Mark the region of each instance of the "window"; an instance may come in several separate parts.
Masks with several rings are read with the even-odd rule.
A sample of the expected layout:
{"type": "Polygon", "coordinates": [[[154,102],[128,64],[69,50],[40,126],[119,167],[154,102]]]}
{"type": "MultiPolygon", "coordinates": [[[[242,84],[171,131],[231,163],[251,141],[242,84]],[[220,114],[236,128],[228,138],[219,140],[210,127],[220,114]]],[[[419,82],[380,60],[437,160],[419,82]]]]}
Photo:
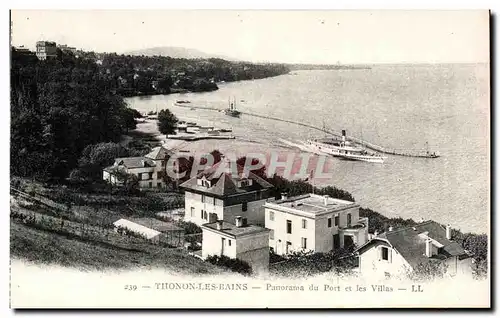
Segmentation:
{"type": "Polygon", "coordinates": [[[272,211],[270,211],[269,216],[270,221],[274,221],[274,212],[272,211]]]}
{"type": "Polygon", "coordinates": [[[153,187],[153,183],[151,182],[149,182],[149,188],[152,188],[153,187]]]}
{"type": "Polygon", "coordinates": [[[148,174],[149,179],[152,179],[153,177],[153,172],[149,172],[149,176],[148,174]]]}
{"type": "Polygon", "coordinates": [[[247,202],[243,202],[242,205],[242,211],[247,211],[247,202]]]}
{"type": "Polygon", "coordinates": [[[271,229],[270,232],[270,236],[269,236],[271,240],[274,240],[274,230],[271,229]]]}
{"type": "Polygon", "coordinates": [[[203,209],[202,211],[201,209],[201,219],[203,219],[204,213],[203,209]]]}
{"type": "Polygon", "coordinates": [[[302,219],[302,228],[305,229],[307,228],[307,220],[306,219],[302,219]]]}
{"type": "Polygon", "coordinates": [[[204,217],[203,217],[206,221],[208,219],[208,215],[206,211],[204,211],[204,217]]]}
{"type": "Polygon", "coordinates": [[[336,215],[334,219],[334,225],[337,226],[339,225],[339,215],[336,215]]]}
{"type": "Polygon", "coordinates": [[[195,208],[193,207],[191,207],[190,216],[193,217],[195,216],[195,208]]]}
{"type": "Polygon", "coordinates": [[[306,249],[307,247],[307,238],[301,238],[301,241],[302,249],[306,249]]]}
{"type": "Polygon", "coordinates": [[[328,218],[328,228],[331,228],[332,226],[332,218],[328,218]]]}
{"type": "Polygon", "coordinates": [[[250,184],[249,180],[243,180],[241,181],[240,182],[240,187],[242,187],[249,186],[250,184]]]}
{"type": "Polygon", "coordinates": [[[228,245],[231,246],[231,240],[228,240],[228,245]]]}
{"type": "Polygon", "coordinates": [[[381,256],[383,260],[388,260],[389,258],[389,251],[387,247],[381,247],[381,256]]]}
{"type": "Polygon", "coordinates": [[[201,202],[204,203],[205,203],[205,195],[201,195],[201,202]]]}
{"type": "Polygon", "coordinates": [[[287,233],[290,234],[292,233],[292,221],[288,220],[286,221],[287,223],[287,233]]]}
{"type": "Polygon", "coordinates": [[[158,188],[162,188],[162,183],[160,182],[158,182],[157,185],[158,188]]]}
{"type": "Polygon", "coordinates": [[[350,226],[352,221],[352,217],[350,213],[348,213],[347,216],[347,224],[348,228],[350,226]]]}

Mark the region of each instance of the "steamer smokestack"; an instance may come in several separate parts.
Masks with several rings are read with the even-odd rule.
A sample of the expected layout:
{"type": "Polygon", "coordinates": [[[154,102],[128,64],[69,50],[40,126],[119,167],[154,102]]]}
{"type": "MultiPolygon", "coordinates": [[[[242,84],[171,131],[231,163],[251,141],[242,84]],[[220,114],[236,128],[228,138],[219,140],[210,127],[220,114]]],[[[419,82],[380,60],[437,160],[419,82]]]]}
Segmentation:
{"type": "Polygon", "coordinates": [[[342,141],[345,142],[346,140],[346,130],[342,130],[342,141]]]}

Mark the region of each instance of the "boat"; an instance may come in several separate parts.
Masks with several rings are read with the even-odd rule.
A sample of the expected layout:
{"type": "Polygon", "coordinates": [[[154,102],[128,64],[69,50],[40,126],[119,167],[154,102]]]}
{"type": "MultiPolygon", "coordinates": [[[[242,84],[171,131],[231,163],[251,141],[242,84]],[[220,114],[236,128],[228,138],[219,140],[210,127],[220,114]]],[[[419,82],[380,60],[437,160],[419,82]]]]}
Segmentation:
{"type": "Polygon", "coordinates": [[[362,161],[374,163],[383,163],[386,158],[375,153],[370,153],[363,148],[353,143],[346,140],[346,131],[342,129],[342,137],[324,138],[309,140],[307,140],[306,145],[315,152],[325,153],[345,160],[362,161]]]}
{"type": "Polygon", "coordinates": [[[241,113],[240,111],[236,110],[236,103],[235,99],[232,103],[229,99],[229,104],[228,108],[224,110],[224,113],[227,115],[234,117],[239,117],[241,113]]]}
{"type": "Polygon", "coordinates": [[[183,104],[192,103],[188,100],[177,100],[176,103],[181,104],[183,104]]]}

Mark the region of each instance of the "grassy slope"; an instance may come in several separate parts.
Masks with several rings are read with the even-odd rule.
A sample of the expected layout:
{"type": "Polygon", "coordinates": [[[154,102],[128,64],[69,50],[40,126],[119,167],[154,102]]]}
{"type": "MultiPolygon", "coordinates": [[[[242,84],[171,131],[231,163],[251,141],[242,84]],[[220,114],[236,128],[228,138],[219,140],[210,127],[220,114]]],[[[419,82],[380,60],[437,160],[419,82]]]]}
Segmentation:
{"type": "Polygon", "coordinates": [[[154,268],[160,268],[186,274],[212,274],[221,273],[223,270],[177,250],[159,247],[148,244],[135,244],[131,247],[106,242],[92,241],[86,241],[76,238],[70,238],[51,232],[35,229],[19,223],[11,221],[11,242],[10,246],[11,256],[38,263],[55,264],[88,270],[105,269],[128,269],[141,267],[154,268]]]}

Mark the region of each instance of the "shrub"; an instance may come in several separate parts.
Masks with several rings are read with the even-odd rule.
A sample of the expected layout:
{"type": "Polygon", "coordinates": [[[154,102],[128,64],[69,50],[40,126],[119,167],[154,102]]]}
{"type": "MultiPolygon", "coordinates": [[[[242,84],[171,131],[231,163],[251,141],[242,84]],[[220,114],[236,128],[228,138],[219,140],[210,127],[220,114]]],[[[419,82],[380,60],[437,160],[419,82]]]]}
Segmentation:
{"type": "Polygon", "coordinates": [[[237,259],[230,258],[224,255],[220,256],[216,255],[211,256],[207,257],[206,261],[217,266],[225,267],[231,269],[233,272],[237,272],[245,275],[249,275],[253,272],[250,266],[247,262],[237,259]]]}
{"type": "Polygon", "coordinates": [[[424,263],[420,263],[414,268],[412,272],[408,273],[409,278],[415,281],[427,281],[436,279],[444,277],[447,272],[447,267],[446,263],[439,261],[434,261],[430,260],[430,261],[424,263]]]}
{"type": "Polygon", "coordinates": [[[185,235],[194,234],[202,233],[202,229],[196,224],[192,222],[179,221],[177,225],[185,230],[185,235]]]}

